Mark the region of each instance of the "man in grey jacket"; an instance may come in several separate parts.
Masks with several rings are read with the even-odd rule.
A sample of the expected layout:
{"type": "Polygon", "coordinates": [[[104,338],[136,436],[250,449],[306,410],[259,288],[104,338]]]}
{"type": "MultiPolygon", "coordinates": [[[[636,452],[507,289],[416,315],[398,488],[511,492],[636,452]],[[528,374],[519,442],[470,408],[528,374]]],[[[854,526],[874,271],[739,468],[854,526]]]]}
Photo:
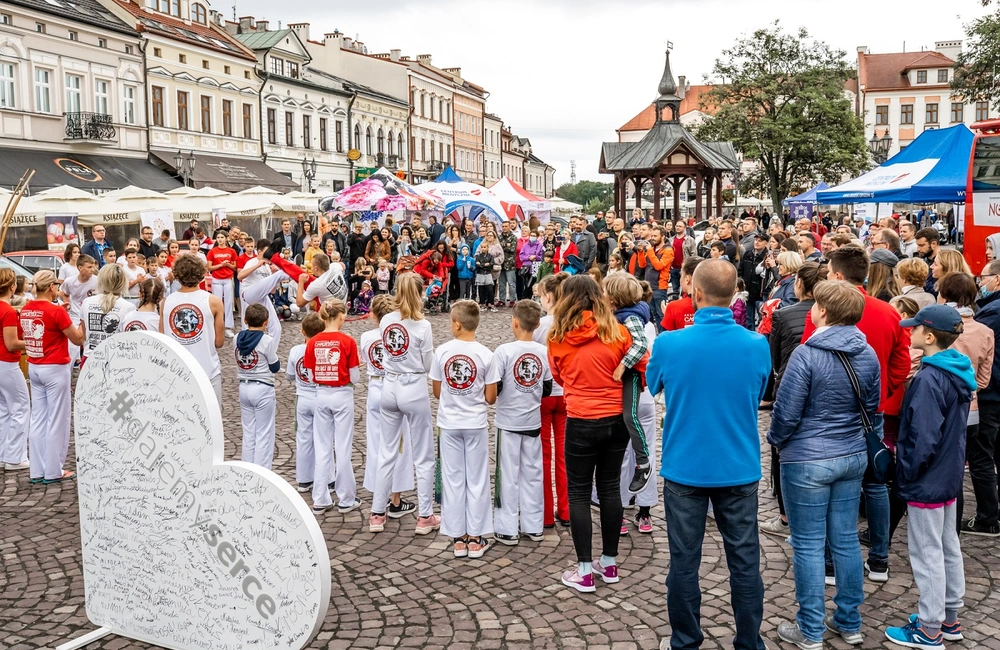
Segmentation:
{"type": "Polygon", "coordinates": [[[595,235],[585,228],[587,220],[583,217],[572,217],[569,224],[572,231],[572,241],[577,247],[580,259],[583,261],[585,269],[589,269],[593,264],[596,254],[596,240],[595,235]]]}

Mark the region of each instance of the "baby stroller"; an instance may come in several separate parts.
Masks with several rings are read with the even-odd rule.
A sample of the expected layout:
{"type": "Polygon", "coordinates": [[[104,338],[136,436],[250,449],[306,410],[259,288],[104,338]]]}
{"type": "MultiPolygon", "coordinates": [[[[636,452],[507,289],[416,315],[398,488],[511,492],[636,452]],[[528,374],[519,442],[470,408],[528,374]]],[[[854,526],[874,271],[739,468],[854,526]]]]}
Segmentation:
{"type": "Polygon", "coordinates": [[[450,310],[450,304],[448,300],[449,277],[450,273],[445,270],[443,278],[436,276],[433,278],[425,281],[425,308],[428,313],[448,313],[450,310]]]}

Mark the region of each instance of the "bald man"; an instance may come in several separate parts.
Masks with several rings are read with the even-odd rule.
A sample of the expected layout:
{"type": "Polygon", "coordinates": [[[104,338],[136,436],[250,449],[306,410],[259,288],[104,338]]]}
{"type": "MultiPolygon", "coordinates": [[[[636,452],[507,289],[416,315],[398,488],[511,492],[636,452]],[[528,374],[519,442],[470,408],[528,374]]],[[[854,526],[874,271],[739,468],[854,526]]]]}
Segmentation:
{"type": "Polygon", "coordinates": [[[694,324],[681,330],[664,332],[657,337],[647,369],[647,384],[654,395],[663,391],[666,410],[661,448],[665,450],[660,473],[664,480],[664,502],[671,561],[666,582],[668,614],[672,630],[672,647],[699,647],[704,638],[700,625],[700,601],[699,568],[708,506],[711,501],[719,529],[726,543],[732,605],[736,626],[734,647],[759,650],[766,648],[760,636],[764,591],[760,573],[758,527],[758,483],[761,478],[760,447],[756,412],[772,369],[767,339],[736,324],[729,306],[736,289],[737,273],[733,265],[721,258],[700,262],[693,275],[694,324]],[[718,408],[719,369],[703,360],[706,347],[726,350],[726,357],[741,360],[725,366],[727,408],[718,408]]]}

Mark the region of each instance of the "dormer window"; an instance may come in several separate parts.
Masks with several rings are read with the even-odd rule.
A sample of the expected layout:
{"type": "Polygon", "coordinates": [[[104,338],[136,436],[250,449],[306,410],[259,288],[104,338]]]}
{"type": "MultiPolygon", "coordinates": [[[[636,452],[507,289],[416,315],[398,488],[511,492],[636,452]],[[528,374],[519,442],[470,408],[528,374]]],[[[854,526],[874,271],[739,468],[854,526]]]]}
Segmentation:
{"type": "Polygon", "coordinates": [[[205,8],[203,5],[195,3],[196,4],[192,4],[192,21],[202,24],[207,24],[207,13],[205,8]]]}
{"type": "Polygon", "coordinates": [[[927,83],[927,70],[917,70],[917,83],[922,84],[927,83]]]}
{"type": "Polygon", "coordinates": [[[162,13],[179,17],[181,16],[180,0],[159,0],[158,10],[162,13]]]}

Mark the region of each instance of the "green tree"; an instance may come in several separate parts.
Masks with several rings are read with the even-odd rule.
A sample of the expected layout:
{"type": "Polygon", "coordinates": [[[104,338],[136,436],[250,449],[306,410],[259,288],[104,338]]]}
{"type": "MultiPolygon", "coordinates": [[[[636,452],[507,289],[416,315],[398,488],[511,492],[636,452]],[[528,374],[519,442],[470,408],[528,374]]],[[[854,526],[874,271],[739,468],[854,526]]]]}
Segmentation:
{"type": "Polygon", "coordinates": [[[869,163],[862,119],[855,115],[851,101],[844,95],[844,83],[855,75],[846,59],[846,54],[810,37],[805,28],[789,35],[776,20],[768,29],[760,29],[736,42],[732,48],[724,50],[714,64],[713,75],[726,81],[701,96],[702,107],[717,107],[714,118],[707,120],[698,130],[698,136],[706,140],[731,141],[747,160],[758,163],[754,171],[742,176],[740,194],[758,191],[770,197],[774,211],[780,214],[782,200],[795,188],[807,185],[820,178],[830,183],[838,183],[844,174],[856,175],[868,167],[869,163]]]}
{"type": "MultiPolygon", "coordinates": [[[[958,57],[951,85],[953,93],[968,102],[977,101],[990,101],[994,108],[1000,108],[1000,87],[997,83],[997,76],[1000,72],[1000,8],[993,13],[976,19],[966,25],[967,47],[958,57]]],[[[982,6],[991,5],[991,0],[982,0],[982,6]]]]}
{"type": "Polygon", "coordinates": [[[584,180],[574,184],[565,183],[556,189],[557,196],[585,207],[588,213],[593,212],[587,207],[594,199],[599,201],[594,205],[602,205],[598,210],[605,210],[610,207],[613,196],[613,184],[584,180]]]}

